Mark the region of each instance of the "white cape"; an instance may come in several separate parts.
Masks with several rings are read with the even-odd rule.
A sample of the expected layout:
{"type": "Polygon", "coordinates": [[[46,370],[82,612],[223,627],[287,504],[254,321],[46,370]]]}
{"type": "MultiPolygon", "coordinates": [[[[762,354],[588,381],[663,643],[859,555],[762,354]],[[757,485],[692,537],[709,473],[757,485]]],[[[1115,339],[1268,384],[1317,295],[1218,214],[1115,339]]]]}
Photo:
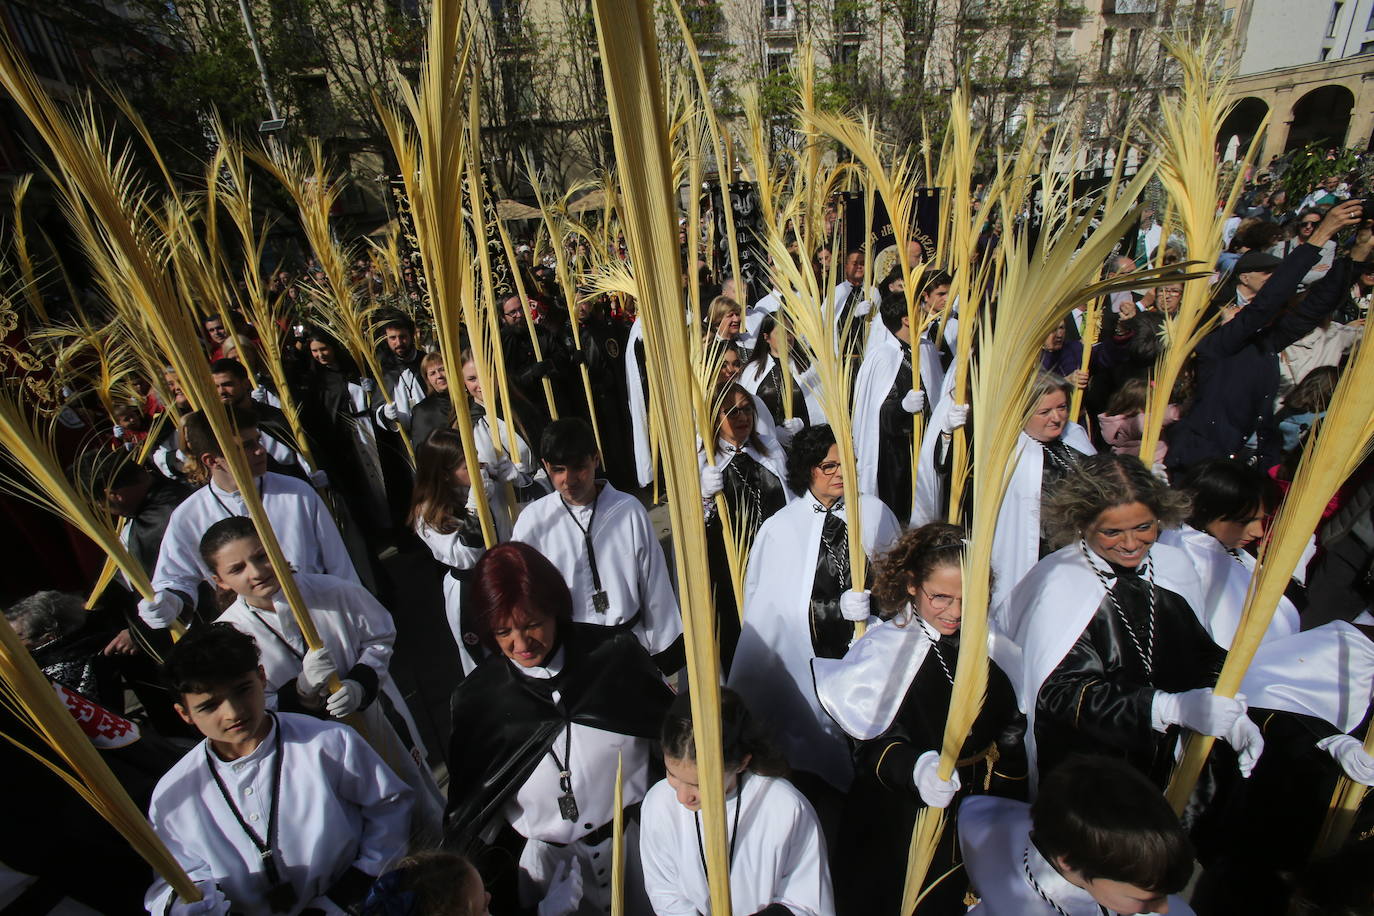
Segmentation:
{"type": "MultiPolygon", "coordinates": [[[[1161,533],[1159,542],[1181,549],[1192,562],[1201,582],[1204,598],[1201,606],[1202,622],[1216,644],[1229,650],[1240,622],[1247,593],[1255,568],[1255,559],[1242,550],[1235,558],[1210,534],[1185,525],[1178,529],[1169,529],[1161,533]]],[[[1264,637],[1265,641],[1290,636],[1299,631],[1299,613],[1287,598],[1281,597],[1264,637]]]]}
{"type": "MultiPolygon", "coordinates": [[[[991,600],[993,607],[1009,593],[1020,580],[1039,560],[1041,524],[1042,479],[1045,454],[1041,444],[1023,432],[1019,435],[1015,455],[1015,465],[999,513],[994,539],[992,565],[994,576],[991,600]]],[[[1077,424],[1069,421],[1061,437],[1065,445],[1084,455],[1096,454],[1085,429],[1077,424]]]]}
{"type": "Polygon", "coordinates": [[[850,737],[860,741],[874,739],[890,727],[933,643],[924,626],[912,615],[908,606],[895,618],[869,626],[863,637],[854,643],[842,659],[813,658],[811,663],[817,696],[822,707],[850,737]]]}
{"type": "Polygon", "coordinates": [[[1355,626],[1344,621],[1335,621],[1307,631],[1266,642],[1260,646],[1242,682],[1241,690],[1251,707],[1278,710],[1315,717],[1331,724],[1344,733],[1351,733],[1365,717],[1374,688],[1374,642],[1355,626]]]}
{"type": "MultiPolygon", "coordinates": [[[[876,493],[877,469],[879,458],[879,415],[881,406],[891,390],[903,360],[901,343],[889,333],[869,346],[857,376],[853,404],[853,428],[860,492],[876,493]]],[[[933,410],[944,380],[935,346],[923,338],[919,341],[920,383],[933,410]]]]}
{"type": "MultiPolygon", "coordinates": [[[[814,657],[810,631],[809,608],[824,515],[814,497],[808,494],[773,515],[758,531],[749,559],[745,585],[745,612],[742,631],[728,683],[752,709],[769,710],[779,729],[780,744],[792,766],[814,772],[841,790],[848,789],[853,774],[847,739],[842,729],[822,710],[813,685],[810,662],[814,657]]],[[[870,559],[887,549],[901,532],[895,517],[875,496],[862,495],[862,541],[870,559]]]]}

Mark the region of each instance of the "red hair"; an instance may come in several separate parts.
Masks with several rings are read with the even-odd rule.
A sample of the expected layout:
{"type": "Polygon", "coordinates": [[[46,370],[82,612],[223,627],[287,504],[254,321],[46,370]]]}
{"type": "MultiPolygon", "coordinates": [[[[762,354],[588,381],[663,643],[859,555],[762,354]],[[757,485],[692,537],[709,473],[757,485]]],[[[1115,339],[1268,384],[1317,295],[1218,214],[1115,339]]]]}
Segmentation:
{"type": "Polygon", "coordinates": [[[548,559],[532,546],[521,542],[506,542],[493,547],[485,552],[474,567],[470,594],[473,628],[484,645],[496,649],[493,632],[519,612],[527,614],[539,612],[553,615],[560,628],[572,622],[572,597],[562,574],[548,559]]]}

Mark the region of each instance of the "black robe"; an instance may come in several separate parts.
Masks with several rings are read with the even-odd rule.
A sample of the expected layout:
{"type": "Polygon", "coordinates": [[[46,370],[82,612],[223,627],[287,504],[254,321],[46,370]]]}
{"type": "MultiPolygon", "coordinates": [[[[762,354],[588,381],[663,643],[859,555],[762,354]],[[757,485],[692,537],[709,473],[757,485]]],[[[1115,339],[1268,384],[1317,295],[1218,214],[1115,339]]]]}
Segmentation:
{"type": "Polygon", "coordinates": [[[1152,705],[1155,691],[1174,693],[1214,686],[1226,654],[1212,639],[1184,598],[1156,583],[1154,638],[1148,641],[1149,600],[1145,579],[1136,571],[1113,566],[1116,580],[1079,638],[1041,687],[1036,702],[1036,734],[1038,769],[1042,777],[1073,752],[1122,757],[1163,788],[1174,766],[1174,751],[1181,729],[1173,725],[1163,734],[1152,729],[1152,705]],[[1135,632],[1135,640],[1112,604],[1115,595],[1135,632]],[[1153,668],[1148,671],[1136,642],[1152,654],[1153,668]]]}
{"type": "MultiPolygon", "coordinates": [[[[957,669],[958,637],[943,637],[929,650],[889,728],[875,739],[859,742],[855,750],[855,777],[843,818],[835,872],[837,909],[841,914],[897,913],[900,907],[909,844],[917,815],[925,807],[914,780],[915,763],[924,752],[941,748],[952,688],[950,677],[957,669]]],[[[960,801],[969,795],[990,793],[1022,799],[1026,786],[1026,762],[1023,741],[1025,726],[1010,680],[996,664],[989,661],[987,697],[960,752],[960,791],[945,812],[955,818],[960,801]]],[[[915,911],[922,915],[965,913],[964,894],[968,885],[962,871],[945,879],[915,911]]],[[[959,861],[956,825],[947,825],[927,878],[927,887],[959,861]]]]}
{"type": "Polygon", "coordinates": [[[910,517],[913,498],[912,488],[914,416],[901,406],[906,394],[913,390],[913,370],[910,345],[899,341],[903,358],[899,365],[892,385],[878,409],[878,459],[876,471],[876,494],[901,521],[910,517]]]}
{"type": "Polygon", "coordinates": [[[417,451],[434,430],[452,427],[454,422],[454,409],[449,391],[431,393],[412,408],[411,431],[412,442],[417,451]]]}
{"type": "MultiPolygon", "coordinates": [[[[763,522],[786,504],[784,485],[772,472],[747,453],[737,452],[723,470],[724,493],[732,525],[737,525],[747,515],[748,531],[743,533],[745,554],[763,522]]],[[[718,514],[712,514],[706,521],[708,561],[717,619],[717,632],[722,678],[727,677],[741,633],[739,610],[735,600],[722,524],[718,514]]],[[[742,533],[733,529],[734,538],[740,538],[742,533]]]]}
{"type": "MultiPolygon", "coordinates": [[[[783,404],[784,388],[781,363],[775,358],[770,370],[759,383],[754,393],[769,410],[776,424],[782,424],[787,417],[783,404]]],[[[792,407],[791,416],[801,419],[804,425],[811,425],[803,387],[797,382],[794,374],[792,389],[792,407]]],[[[800,351],[798,348],[790,357],[794,368],[800,351]]],[[[760,342],[759,347],[767,346],[760,342]]]]}
{"type": "Polygon", "coordinates": [[[488,658],[456,688],[452,701],[453,729],[447,764],[450,774],[446,847],[466,851],[521,787],[569,722],[635,737],[657,738],[672,696],[651,658],[631,633],[575,622],[560,631],[565,660],[560,674],[551,679],[535,679],[518,672],[503,654],[488,658]],[[562,702],[556,704],[550,692],[559,690],[562,702]]]}

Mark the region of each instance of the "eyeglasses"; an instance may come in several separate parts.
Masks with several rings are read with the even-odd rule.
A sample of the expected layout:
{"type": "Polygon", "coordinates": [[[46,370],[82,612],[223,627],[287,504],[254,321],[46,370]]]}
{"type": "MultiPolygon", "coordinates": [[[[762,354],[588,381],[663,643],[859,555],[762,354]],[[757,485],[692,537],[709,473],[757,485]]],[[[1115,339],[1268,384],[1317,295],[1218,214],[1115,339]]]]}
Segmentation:
{"type": "Polygon", "coordinates": [[[1300,222],[1300,227],[1306,229],[1312,229],[1320,224],[1320,220],[1305,220],[1300,222]]]}
{"type": "Polygon", "coordinates": [[[954,596],[942,594],[932,594],[926,591],[922,585],[920,589],[932,608],[937,611],[945,611],[951,608],[955,602],[959,602],[962,607],[962,599],[954,596]]]}
{"type": "Polygon", "coordinates": [[[841,463],[837,461],[829,461],[818,464],[815,468],[828,477],[833,477],[841,470],[841,463]]]}
{"type": "Polygon", "coordinates": [[[755,413],[755,408],[751,405],[739,405],[734,407],[729,408],[724,411],[724,416],[728,419],[738,416],[754,417],[755,413]]]}

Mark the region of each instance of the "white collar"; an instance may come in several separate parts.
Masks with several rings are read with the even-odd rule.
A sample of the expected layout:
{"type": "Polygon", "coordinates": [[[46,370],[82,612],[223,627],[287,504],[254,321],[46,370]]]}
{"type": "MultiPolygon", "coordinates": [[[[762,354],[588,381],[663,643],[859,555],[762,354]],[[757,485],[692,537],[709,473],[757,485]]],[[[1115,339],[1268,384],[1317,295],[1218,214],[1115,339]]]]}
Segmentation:
{"type": "Polygon", "coordinates": [[[508,658],[509,663],[520,673],[525,676],[536,679],[549,680],[559,675],[565,663],[565,650],[560,646],[554,653],[546,665],[529,667],[522,666],[508,658]]]}
{"type": "Polygon", "coordinates": [[[844,497],[839,497],[840,504],[838,508],[827,509],[819,500],[811,490],[807,489],[807,497],[814,513],[818,515],[826,513],[834,514],[841,518],[845,518],[844,512],[845,508],[844,497]]]}
{"type": "Polygon", "coordinates": [[[210,751],[209,756],[219,770],[239,770],[242,765],[266,759],[272,752],[275,745],[274,736],[276,730],[279,726],[274,715],[265,713],[269,720],[269,729],[257,746],[252,752],[232,760],[224,760],[209,743],[209,739],[206,739],[210,751]]]}
{"type": "MultiPolygon", "coordinates": [[[[211,477],[207,484],[213,494],[219,496],[226,496],[242,500],[241,492],[238,490],[226,490],[218,486],[211,477]]],[[[265,474],[254,479],[255,484],[261,496],[265,490],[265,474]]]]}
{"type": "Polygon", "coordinates": [[[1026,866],[1029,870],[1029,879],[1024,868],[1020,878],[1035,894],[1036,887],[1069,916],[1101,916],[1102,909],[1087,891],[1069,882],[1040,852],[1034,843],[1028,839],[1024,853],[1026,866]]]}

